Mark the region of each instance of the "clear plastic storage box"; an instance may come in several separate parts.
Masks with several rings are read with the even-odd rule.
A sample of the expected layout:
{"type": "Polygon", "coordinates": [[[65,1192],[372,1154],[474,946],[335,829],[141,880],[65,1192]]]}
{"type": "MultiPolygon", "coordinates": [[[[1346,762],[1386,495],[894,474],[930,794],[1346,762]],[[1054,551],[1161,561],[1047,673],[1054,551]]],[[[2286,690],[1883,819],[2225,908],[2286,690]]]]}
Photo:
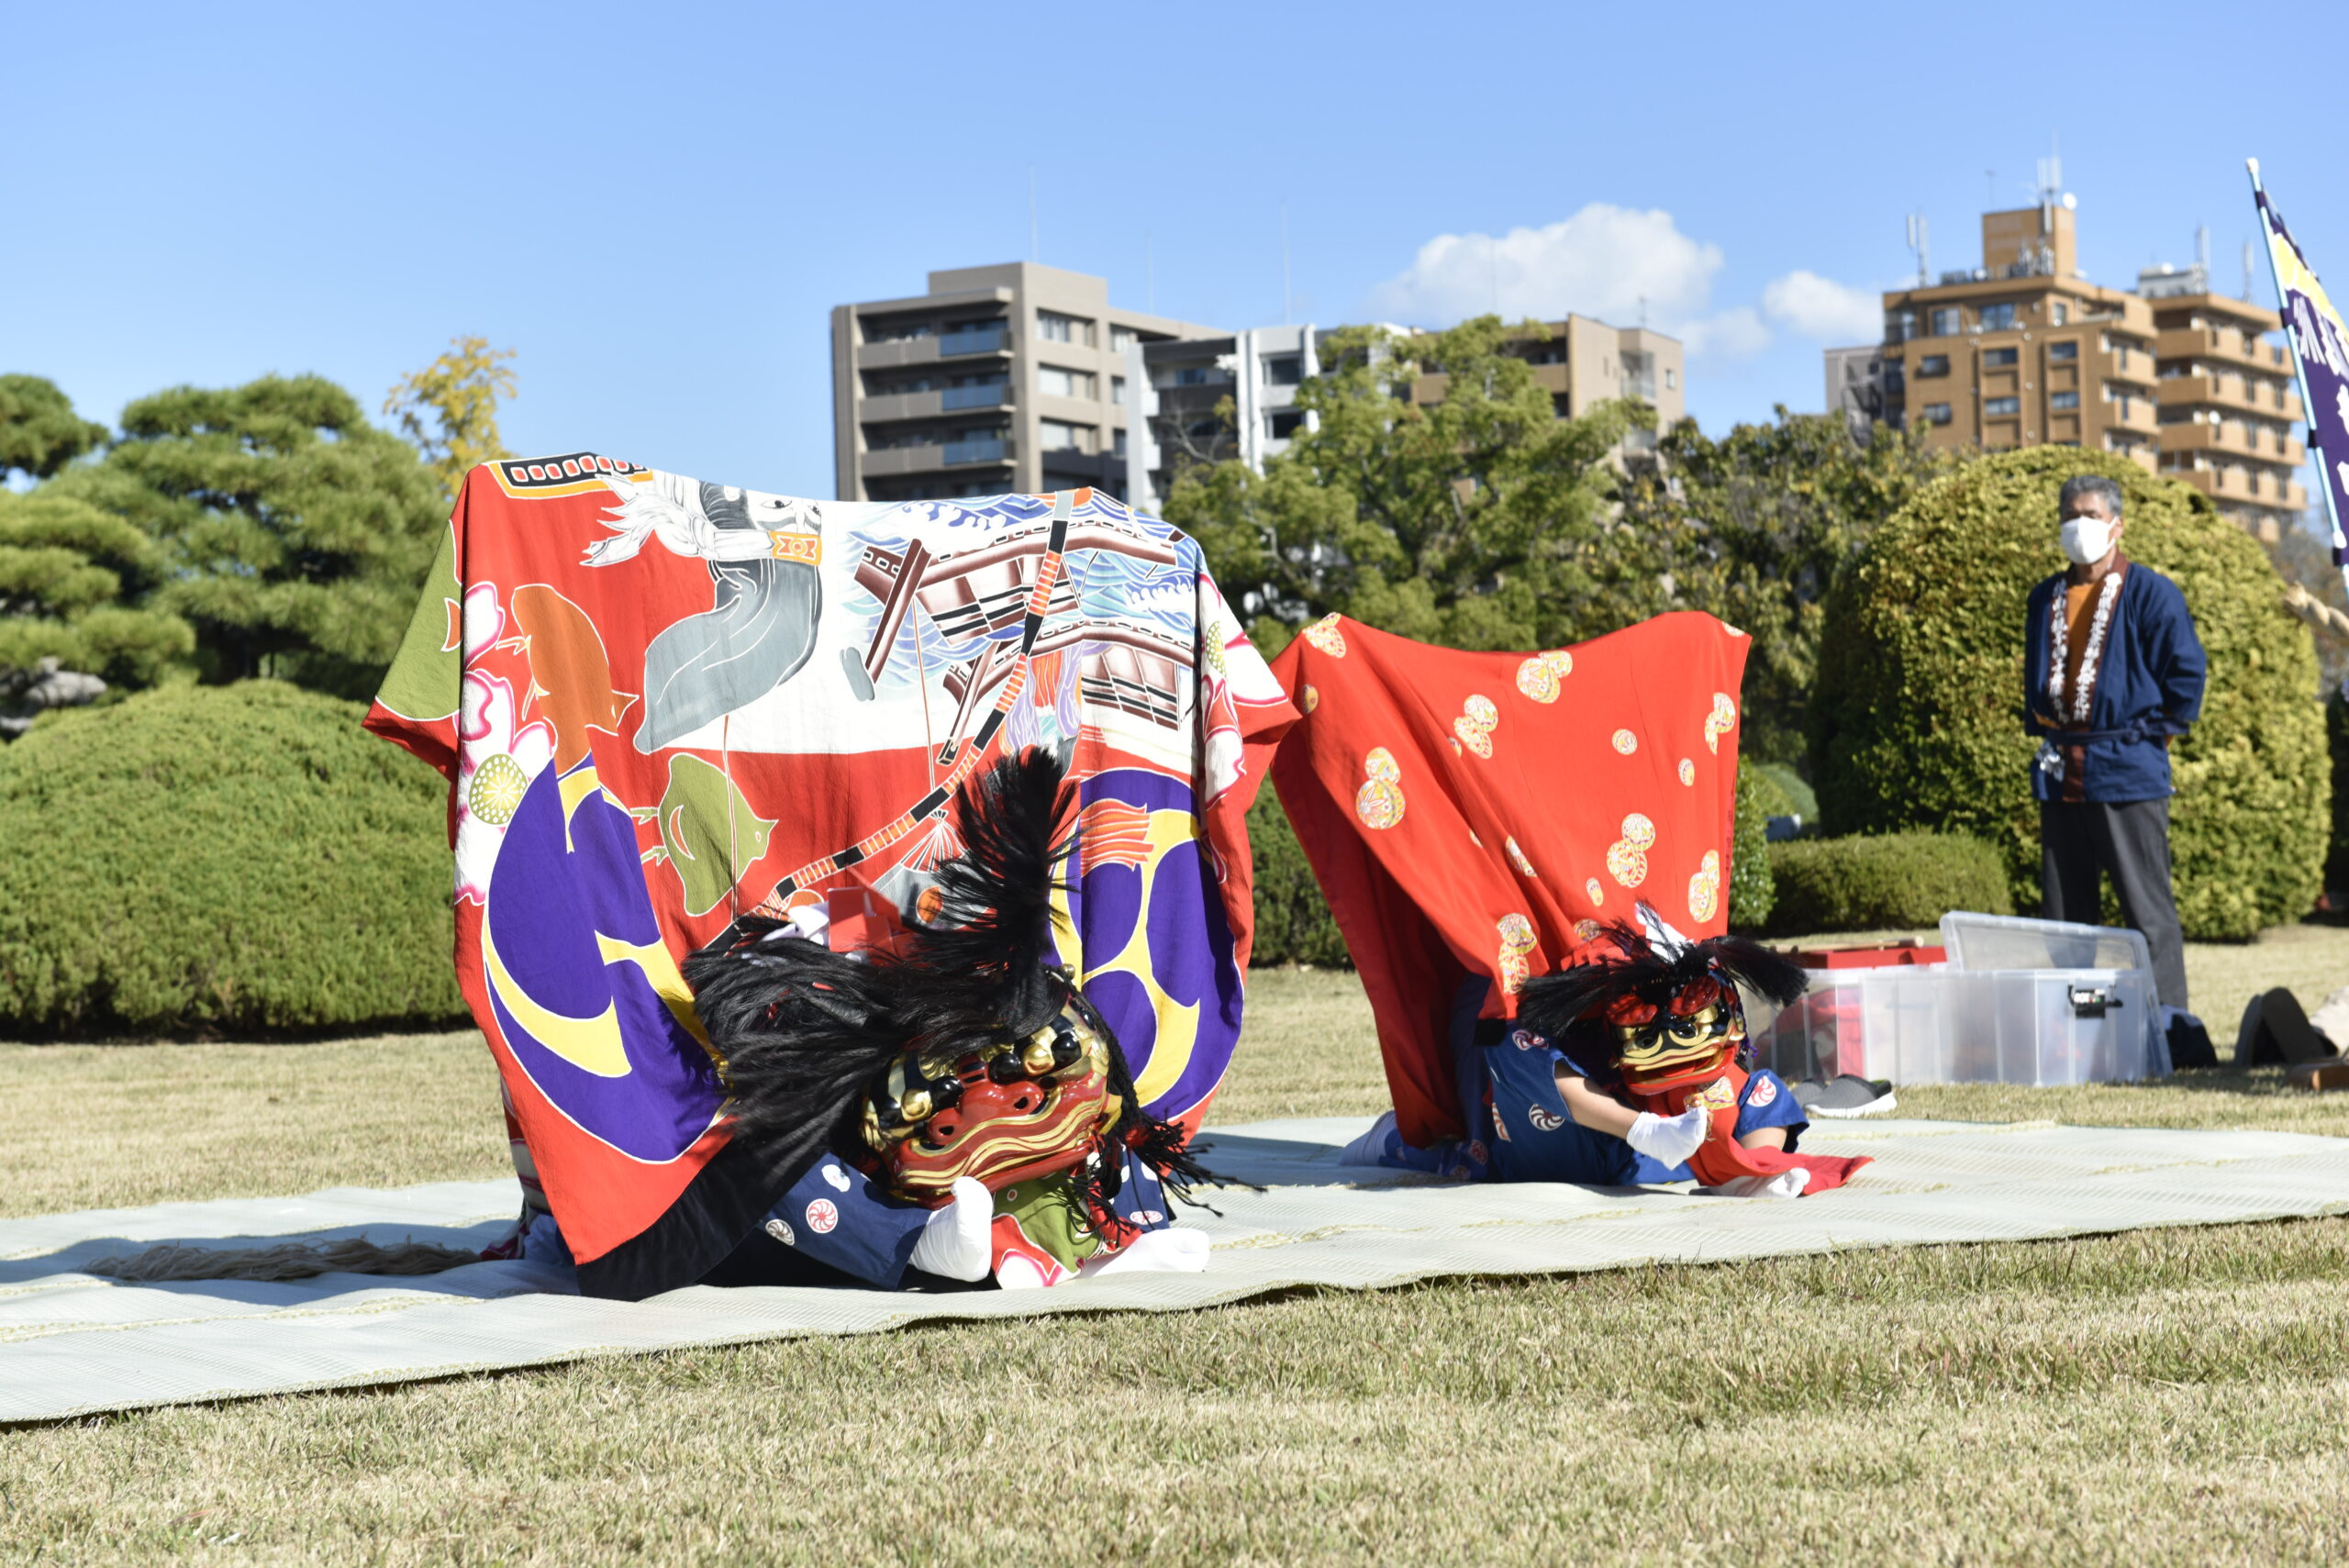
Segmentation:
{"type": "Polygon", "coordinates": [[[2134,930],[1953,912],[1941,921],[1946,964],[1814,971],[1810,993],[1778,1015],[1756,1038],[1757,1057],[1789,1080],[1845,1073],[1902,1084],[1985,1082],[2043,1085],[2140,1079],[2169,1072],[2166,1046],[2157,1027],[2150,959],[2143,936],[2134,930]]]}

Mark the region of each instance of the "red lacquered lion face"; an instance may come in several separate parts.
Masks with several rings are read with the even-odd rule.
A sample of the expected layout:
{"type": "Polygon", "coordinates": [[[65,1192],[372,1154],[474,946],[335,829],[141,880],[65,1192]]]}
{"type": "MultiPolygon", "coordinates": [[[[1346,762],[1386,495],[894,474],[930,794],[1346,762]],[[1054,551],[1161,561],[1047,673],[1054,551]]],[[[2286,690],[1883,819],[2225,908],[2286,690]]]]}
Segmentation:
{"type": "Polygon", "coordinates": [[[1108,1088],[1107,1043],[1079,1017],[1065,1013],[1022,1041],[996,1041],[948,1061],[909,1054],[896,1064],[868,1096],[863,1118],[864,1139],[882,1161],[893,1187],[905,1198],[933,1206],[945,1200],[952,1182],[967,1175],[996,1191],[1022,1179],[1067,1169],[1082,1161],[1122,1112],[1122,1100],[1108,1088]]]}

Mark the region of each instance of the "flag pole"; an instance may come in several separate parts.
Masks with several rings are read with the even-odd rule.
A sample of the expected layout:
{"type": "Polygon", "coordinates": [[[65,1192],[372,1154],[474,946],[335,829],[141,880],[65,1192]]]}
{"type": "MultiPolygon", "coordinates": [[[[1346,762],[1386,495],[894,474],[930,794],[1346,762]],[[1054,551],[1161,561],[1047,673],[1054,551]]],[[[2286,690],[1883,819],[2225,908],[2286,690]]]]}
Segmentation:
{"type": "MultiPolygon", "coordinates": [[[[2290,350],[2303,408],[2303,418],[2310,450],[2315,455],[2314,475],[2331,530],[2331,545],[2337,566],[2343,574],[2345,590],[2349,590],[2349,537],[2344,535],[2324,465],[2328,459],[2320,440],[2314,405],[2310,396],[2299,342],[2287,313],[2287,298],[2275,251],[2277,234],[2271,224],[2256,157],[2245,159],[2279,315],[2290,350]]],[[[2338,455],[2349,460],[2349,452],[2338,455]]]]}

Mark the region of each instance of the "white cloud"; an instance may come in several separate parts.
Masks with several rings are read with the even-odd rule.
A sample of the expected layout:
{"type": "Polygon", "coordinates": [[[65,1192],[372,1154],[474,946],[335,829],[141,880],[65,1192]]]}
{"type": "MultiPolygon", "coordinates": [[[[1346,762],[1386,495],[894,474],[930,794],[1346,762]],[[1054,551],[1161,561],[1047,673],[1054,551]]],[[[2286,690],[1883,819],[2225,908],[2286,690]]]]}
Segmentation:
{"type": "Polygon", "coordinates": [[[1806,337],[1834,344],[1871,342],[1882,336],[1881,301],[1878,294],[1837,282],[1805,270],[1797,270],[1770,282],[1763,291],[1763,309],[1772,319],[1806,337]]]}
{"type": "Polygon", "coordinates": [[[1771,345],[1772,333],[1751,306],[1738,306],[1683,325],[1677,333],[1689,355],[1720,359],[1744,357],[1758,352],[1771,345]]]}
{"type": "Polygon", "coordinates": [[[1497,313],[1508,319],[1556,319],[1573,312],[1623,327],[1645,322],[1682,339],[1692,355],[1720,358],[1753,354],[1769,344],[1772,333],[1754,309],[1746,306],[1710,313],[1712,284],[1725,259],[1720,247],[1680,233],[1672,215],[1661,209],[1635,210],[1593,202],[1561,222],[1497,236],[1442,234],[1423,245],[1408,269],[1374,288],[1366,301],[1373,317],[1417,325],[1447,325],[1479,314],[1497,313]]]}

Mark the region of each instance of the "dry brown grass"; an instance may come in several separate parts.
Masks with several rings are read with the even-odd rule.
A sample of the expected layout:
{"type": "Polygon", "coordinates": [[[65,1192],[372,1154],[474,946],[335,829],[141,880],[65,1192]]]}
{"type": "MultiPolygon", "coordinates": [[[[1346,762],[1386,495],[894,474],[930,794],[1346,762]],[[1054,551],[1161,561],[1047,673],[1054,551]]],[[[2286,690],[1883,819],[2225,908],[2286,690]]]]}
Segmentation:
{"type": "MultiPolygon", "coordinates": [[[[1174,1318],[1130,1316],[929,1328],[882,1336],[674,1353],[396,1388],[150,1412],[0,1433],[0,1559],[49,1561],[1210,1562],[1663,1561],[2335,1561],[2349,1553],[2349,1474],[2336,1456],[2349,1408],[2349,1357],[2336,1328],[2349,1223],[2331,1220],[1497,1282],[1455,1282],[1375,1295],[1311,1294],[1174,1318]]],[[[0,1093],[14,1138],[0,1146],[0,1185],[9,1210],[490,1174],[504,1160],[492,1082],[476,1043],[457,1036],[280,1047],[0,1048],[0,1093]]],[[[1217,1119],[1371,1110],[1383,1097],[1365,1015],[1351,975],[1258,975],[1249,1033],[1217,1119]]],[[[2349,1096],[2290,1096],[2272,1072],[2157,1086],[2031,1092],[1948,1088],[1903,1091],[1911,1112],[2349,1132],[2349,1096]]],[[[2206,1017],[2260,984],[2292,984],[2312,1000],[2349,975],[2349,933],[2304,929],[2192,957],[2206,1017]]]]}

